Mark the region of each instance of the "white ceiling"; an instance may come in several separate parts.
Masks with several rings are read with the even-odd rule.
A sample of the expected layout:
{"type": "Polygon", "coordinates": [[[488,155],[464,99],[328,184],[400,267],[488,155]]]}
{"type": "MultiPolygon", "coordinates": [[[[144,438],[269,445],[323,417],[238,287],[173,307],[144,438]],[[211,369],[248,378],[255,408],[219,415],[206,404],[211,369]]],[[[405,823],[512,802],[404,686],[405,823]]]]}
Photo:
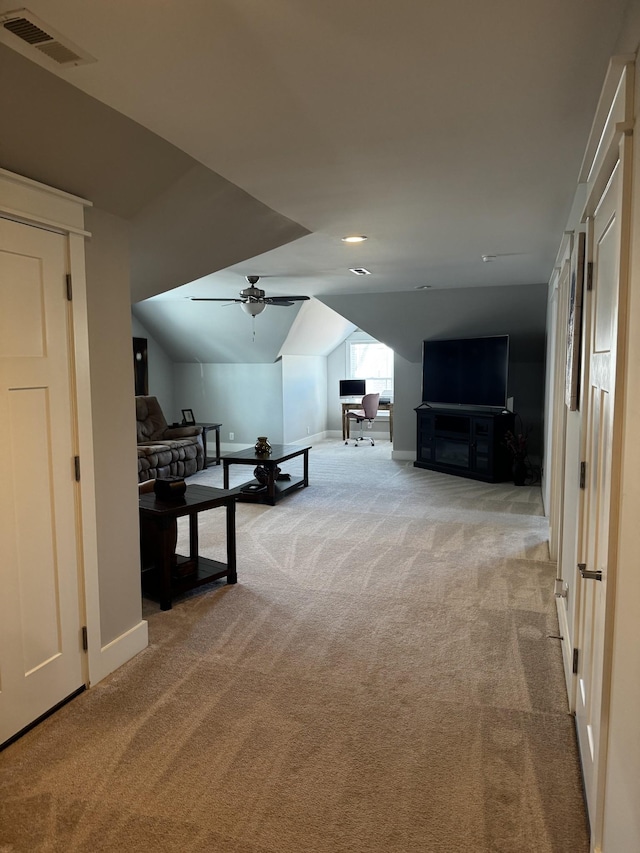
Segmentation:
{"type": "MultiPolygon", "coordinates": [[[[247,274],[259,274],[268,294],[332,295],[412,291],[415,287],[464,288],[541,284],[549,280],[571,205],[585,145],[610,55],[636,49],[621,38],[628,0],[484,0],[232,0],[112,0],[87,4],[86,0],[27,0],[27,9],[98,60],[92,64],[62,69],[3,31],[0,40],[68,83],[139,124],[189,157],[176,167],[171,183],[187,173],[192,159],[262,204],[262,221],[278,219],[281,237],[262,241],[233,227],[235,250],[194,268],[195,283],[180,292],[236,296],[247,274]],[[368,235],[367,242],[349,247],[340,238],[351,233],[368,235]],[[357,278],[348,268],[365,267],[373,274],[357,278]],[[497,255],[494,263],[483,263],[482,254],[497,255]]],[[[140,298],[186,283],[175,274],[160,281],[168,266],[163,259],[140,291],[140,298]]],[[[0,13],[16,7],[15,0],[0,0],[0,13]]]]}

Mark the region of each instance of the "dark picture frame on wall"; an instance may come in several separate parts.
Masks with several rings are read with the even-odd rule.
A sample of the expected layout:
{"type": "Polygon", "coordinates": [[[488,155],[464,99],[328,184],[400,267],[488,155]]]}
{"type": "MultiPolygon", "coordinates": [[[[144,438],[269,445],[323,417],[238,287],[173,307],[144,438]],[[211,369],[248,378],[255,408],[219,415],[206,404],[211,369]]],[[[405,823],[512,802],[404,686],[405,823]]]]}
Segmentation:
{"type": "Polygon", "coordinates": [[[582,311],[584,276],[585,248],[585,234],[581,231],[578,235],[578,240],[571,257],[569,304],[567,338],[566,383],[565,403],[571,412],[579,409],[580,401],[580,375],[582,324],[582,311]]]}
{"type": "Polygon", "coordinates": [[[133,359],[135,396],[147,396],[149,392],[148,389],[148,367],[147,338],[133,337],[133,359]]]}
{"type": "Polygon", "coordinates": [[[183,421],[182,420],[183,425],[195,425],[196,421],[192,410],[190,409],[184,409],[180,411],[182,411],[183,421]]]}

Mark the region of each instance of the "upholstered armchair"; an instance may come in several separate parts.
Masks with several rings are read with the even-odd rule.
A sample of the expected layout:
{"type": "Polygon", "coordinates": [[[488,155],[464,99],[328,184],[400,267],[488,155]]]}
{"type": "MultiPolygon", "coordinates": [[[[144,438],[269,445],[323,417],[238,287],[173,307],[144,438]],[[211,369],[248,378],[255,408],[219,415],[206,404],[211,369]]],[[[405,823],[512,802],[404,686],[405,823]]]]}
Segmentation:
{"type": "Polygon", "coordinates": [[[171,476],[188,476],[204,468],[204,450],[201,426],[191,426],[170,427],[155,396],[136,396],[136,406],[138,458],[138,481],[143,482],[153,479],[171,476]]]}

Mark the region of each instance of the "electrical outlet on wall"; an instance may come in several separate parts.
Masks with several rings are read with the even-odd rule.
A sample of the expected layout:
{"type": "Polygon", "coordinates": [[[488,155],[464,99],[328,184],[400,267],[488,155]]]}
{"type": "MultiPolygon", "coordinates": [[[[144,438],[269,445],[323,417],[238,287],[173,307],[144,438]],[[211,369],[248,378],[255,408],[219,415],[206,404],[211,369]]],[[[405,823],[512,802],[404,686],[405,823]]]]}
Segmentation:
{"type": "Polygon", "coordinates": [[[232,441],[233,441],[235,436],[234,437],[234,432],[230,432],[229,435],[229,440],[232,441]]]}

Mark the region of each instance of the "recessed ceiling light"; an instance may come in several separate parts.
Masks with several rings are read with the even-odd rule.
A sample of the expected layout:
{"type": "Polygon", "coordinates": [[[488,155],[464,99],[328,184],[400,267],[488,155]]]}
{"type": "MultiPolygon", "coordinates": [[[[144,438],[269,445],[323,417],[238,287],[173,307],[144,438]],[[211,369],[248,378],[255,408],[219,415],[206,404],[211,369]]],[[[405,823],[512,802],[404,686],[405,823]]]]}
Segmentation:
{"type": "Polygon", "coordinates": [[[431,287],[431,285],[421,285],[417,286],[413,289],[419,290],[423,290],[430,289],[431,287]]]}
{"type": "Polygon", "coordinates": [[[358,243],[363,242],[368,239],[366,235],[354,235],[352,236],[346,236],[342,238],[342,241],[348,243],[358,243]]]}
{"type": "Polygon", "coordinates": [[[350,268],[349,272],[350,271],[356,275],[367,275],[371,274],[370,271],[364,268],[350,268]]]}
{"type": "Polygon", "coordinates": [[[484,254],[486,255],[482,255],[482,261],[485,263],[492,262],[496,259],[496,255],[484,254]]]}

